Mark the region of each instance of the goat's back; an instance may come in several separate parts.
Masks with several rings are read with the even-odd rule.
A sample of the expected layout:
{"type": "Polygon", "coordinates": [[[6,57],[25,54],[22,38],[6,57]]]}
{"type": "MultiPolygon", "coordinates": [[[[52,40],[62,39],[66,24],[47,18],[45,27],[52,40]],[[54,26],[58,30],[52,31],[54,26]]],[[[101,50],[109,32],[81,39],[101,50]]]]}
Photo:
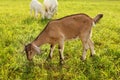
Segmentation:
{"type": "Polygon", "coordinates": [[[58,4],[57,0],[44,0],[43,4],[46,6],[50,7],[50,6],[54,5],[58,5],[58,4]]]}
{"type": "Polygon", "coordinates": [[[89,15],[83,14],[74,14],[76,15],[72,15],[64,17],[63,18],[54,20],[49,22],[46,27],[45,31],[50,37],[55,39],[63,37],[65,40],[68,39],[76,38],[77,37],[85,33],[85,35],[87,31],[88,32],[90,33],[93,22],[93,19],[88,16],[89,15]]]}
{"type": "Polygon", "coordinates": [[[30,8],[34,9],[35,10],[40,11],[42,9],[42,5],[39,1],[35,0],[32,0],[30,4],[30,8]]]}

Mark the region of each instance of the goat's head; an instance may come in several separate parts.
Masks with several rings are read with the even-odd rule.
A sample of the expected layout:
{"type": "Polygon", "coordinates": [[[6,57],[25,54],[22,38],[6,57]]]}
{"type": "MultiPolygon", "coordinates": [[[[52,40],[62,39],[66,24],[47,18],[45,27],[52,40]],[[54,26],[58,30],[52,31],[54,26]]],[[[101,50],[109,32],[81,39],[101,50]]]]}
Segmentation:
{"type": "Polygon", "coordinates": [[[38,47],[36,45],[32,44],[29,44],[25,46],[25,50],[27,58],[29,61],[32,60],[32,59],[35,54],[36,53],[40,53],[40,51],[38,47]]]}
{"type": "Polygon", "coordinates": [[[51,12],[47,12],[46,11],[45,16],[47,19],[51,19],[53,17],[53,13],[51,12]]]}

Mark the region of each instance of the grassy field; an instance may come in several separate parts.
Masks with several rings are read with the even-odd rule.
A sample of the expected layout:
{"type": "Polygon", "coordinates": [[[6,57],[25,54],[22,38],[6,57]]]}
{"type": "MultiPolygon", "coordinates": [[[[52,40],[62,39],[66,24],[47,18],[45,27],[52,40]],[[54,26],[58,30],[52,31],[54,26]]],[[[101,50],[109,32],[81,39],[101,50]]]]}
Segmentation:
{"type": "Polygon", "coordinates": [[[48,44],[44,45],[41,47],[44,53],[44,54],[40,55],[36,55],[33,60],[33,62],[29,62],[26,58],[26,54],[22,54],[22,50],[24,49],[24,45],[27,44],[36,38],[37,35],[42,31],[45,26],[49,21],[50,20],[41,20],[41,19],[40,15],[38,19],[36,19],[30,16],[29,10],[29,6],[30,0],[0,0],[0,80],[120,80],[120,5],[120,1],[118,0],[58,0],[59,2],[58,14],[53,17],[53,19],[60,18],[64,16],[73,14],[78,13],[85,13],[92,17],[95,17],[98,13],[102,13],[105,15],[104,16],[101,20],[93,29],[92,39],[94,42],[96,54],[96,56],[92,57],[91,58],[88,50],[88,52],[86,61],[81,61],[80,58],[82,54],[82,48],[81,41],[79,40],[72,40],[65,43],[65,48],[64,52],[65,60],[65,64],[63,65],[59,65],[59,56],[57,48],[56,48],[54,52],[52,61],[47,63],[45,63],[45,61],[48,55],[49,49],[50,49],[48,44]]]}

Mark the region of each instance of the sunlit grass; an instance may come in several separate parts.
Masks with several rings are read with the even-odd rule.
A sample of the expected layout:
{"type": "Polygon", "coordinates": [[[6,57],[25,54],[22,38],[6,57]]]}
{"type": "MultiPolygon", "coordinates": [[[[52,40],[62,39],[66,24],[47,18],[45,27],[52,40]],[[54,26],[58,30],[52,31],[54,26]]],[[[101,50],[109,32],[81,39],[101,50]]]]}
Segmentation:
{"type": "Polygon", "coordinates": [[[120,78],[120,16],[119,18],[120,12],[120,4],[119,6],[120,1],[116,0],[117,1],[109,0],[76,0],[58,0],[59,2],[59,6],[57,15],[54,16],[53,19],[60,18],[64,16],[79,13],[85,13],[92,17],[94,17],[98,14],[103,12],[104,16],[101,20],[93,29],[92,39],[94,42],[96,54],[96,56],[90,58],[90,54],[88,50],[88,52],[86,61],[81,61],[80,58],[82,54],[82,46],[80,40],[75,40],[69,41],[65,43],[65,48],[64,52],[65,60],[65,64],[61,66],[60,64],[59,66],[59,56],[57,48],[57,45],[54,52],[52,61],[50,62],[45,62],[46,59],[48,55],[50,49],[48,44],[41,47],[43,51],[44,54],[35,56],[33,62],[31,62],[27,61],[26,56],[23,52],[24,46],[25,45],[29,43],[36,38],[37,35],[42,31],[45,26],[49,21],[50,20],[41,20],[41,16],[40,15],[38,19],[36,19],[30,16],[29,11],[29,6],[30,0],[0,0],[0,80],[119,80],[120,78]]]}

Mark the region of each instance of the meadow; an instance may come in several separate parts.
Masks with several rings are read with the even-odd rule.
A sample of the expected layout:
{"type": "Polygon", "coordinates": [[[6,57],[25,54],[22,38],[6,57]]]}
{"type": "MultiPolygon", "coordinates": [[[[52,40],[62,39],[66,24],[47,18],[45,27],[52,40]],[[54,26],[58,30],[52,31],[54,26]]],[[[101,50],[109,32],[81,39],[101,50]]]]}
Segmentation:
{"type": "MultiPolygon", "coordinates": [[[[36,55],[33,60],[34,61],[30,62],[26,59],[26,55],[22,52],[24,48],[24,44],[25,45],[29,43],[37,37],[37,36],[44,28],[50,20],[42,20],[40,15],[38,19],[33,18],[35,17],[30,16],[29,6],[30,0],[0,0],[0,80],[120,80],[120,5],[120,1],[118,0],[58,0],[59,4],[57,16],[56,14],[53,18],[53,19],[57,19],[65,16],[68,15],[79,13],[85,13],[94,18],[97,14],[101,13],[105,16],[96,25],[92,30],[92,39],[94,42],[96,54],[94,57],[90,57],[90,51],[87,52],[87,59],[84,61],[80,60],[80,58],[82,54],[82,47],[81,42],[79,39],[67,41],[65,44],[64,57],[65,55],[65,62],[63,65],[59,65],[59,56],[57,48],[57,45],[56,47],[53,55],[53,59],[49,62],[45,62],[46,59],[48,55],[50,47],[49,44],[46,44],[41,47],[43,54],[41,55],[36,55]]],[[[44,0],[38,0],[42,2],[44,0]]]]}

